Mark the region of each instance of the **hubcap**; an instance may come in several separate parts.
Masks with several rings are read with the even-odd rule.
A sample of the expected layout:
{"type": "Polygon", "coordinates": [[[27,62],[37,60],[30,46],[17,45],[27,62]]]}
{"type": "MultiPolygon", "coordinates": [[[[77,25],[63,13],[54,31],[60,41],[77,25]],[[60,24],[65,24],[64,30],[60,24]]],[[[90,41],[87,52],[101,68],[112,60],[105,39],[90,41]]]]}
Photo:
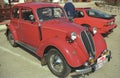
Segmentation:
{"type": "Polygon", "coordinates": [[[53,70],[59,73],[63,71],[64,67],[62,59],[57,55],[52,55],[50,58],[50,64],[53,70]]]}
{"type": "Polygon", "coordinates": [[[9,35],[9,40],[12,45],[14,44],[14,39],[11,33],[9,35]]]}

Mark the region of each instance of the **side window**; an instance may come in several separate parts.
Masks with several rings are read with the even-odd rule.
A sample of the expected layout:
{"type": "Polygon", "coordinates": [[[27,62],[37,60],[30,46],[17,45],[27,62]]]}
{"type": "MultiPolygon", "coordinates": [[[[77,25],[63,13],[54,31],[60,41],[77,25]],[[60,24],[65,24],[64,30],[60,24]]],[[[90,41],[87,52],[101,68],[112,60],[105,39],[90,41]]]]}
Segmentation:
{"type": "Polygon", "coordinates": [[[94,11],[90,10],[86,11],[88,12],[88,15],[93,16],[95,16],[96,15],[94,11]]]}
{"type": "Polygon", "coordinates": [[[74,17],[79,18],[80,18],[84,17],[84,13],[81,11],[76,11],[76,16],[74,17]]]}
{"type": "Polygon", "coordinates": [[[31,9],[22,9],[21,13],[22,11],[22,19],[25,20],[34,22],[35,20],[33,13],[31,9]]]}
{"type": "Polygon", "coordinates": [[[19,13],[20,13],[18,8],[14,8],[12,11],[12,17],[15,18],[19,18],[19,13]]]}
{"type": "Polygon", "coordinates": [[[60,8],[54,8],[54,17],[58,18],[61,17],[65,17],[62,9],[60,8]]]}
{"type": "Polygon", "coordinates": [[[52,17],[52,9],[50,8],[41,8],[43,9],[38,9],[37,12],[39,17],[41,21],[48,20],[52,19],[53,15],[52,17]]]}

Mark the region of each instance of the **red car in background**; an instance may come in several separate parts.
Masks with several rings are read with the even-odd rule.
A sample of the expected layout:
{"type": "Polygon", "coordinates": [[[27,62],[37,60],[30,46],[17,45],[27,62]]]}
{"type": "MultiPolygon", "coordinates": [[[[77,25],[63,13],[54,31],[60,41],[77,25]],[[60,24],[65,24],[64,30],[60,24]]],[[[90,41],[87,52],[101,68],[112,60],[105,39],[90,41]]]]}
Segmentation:
{"type": "Polygon", "coordinates": [[[117,25],[115,23],[115,15],[112,15],[102,12],[101,11],[89,8],[76,8],[76,15],[74,19],[74,22],[81,25],[89,28],[90,27],[96,27],[97,28],[99,33],[104,34],[110,33],[117,25]]]}

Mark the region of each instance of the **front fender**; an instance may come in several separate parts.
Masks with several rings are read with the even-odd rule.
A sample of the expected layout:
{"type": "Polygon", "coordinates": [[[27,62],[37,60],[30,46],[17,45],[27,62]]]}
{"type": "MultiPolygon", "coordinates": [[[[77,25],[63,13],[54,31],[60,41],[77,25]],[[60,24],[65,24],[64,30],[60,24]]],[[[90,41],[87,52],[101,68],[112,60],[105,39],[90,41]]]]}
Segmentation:
{"type": "Polygon", "coordinates": [[[72,67],[77,67],[81,65],[80,59],[81,58],[77,56],[79,55],[75,54],[75,50],[70,44],[69,42],[68,44],[66,40],[63,40],[59,38],[52,38],[54,39],[50,39],[46,41],[42,42],[42,43],[37,51],[37,55],[41,57],[45,56],[44,55],[45,48],[49,46],[53,46],[57,48],[61,53],[64,57],[67,63],[72,67]]]}
{"type": "Polygon", "coordinates": [[[105,41],[102,35],[98,33],[96,33],[93,37],[96,50],[96,57],[97,59],[106,48],[107,50],[107,46],[105,41]]]}

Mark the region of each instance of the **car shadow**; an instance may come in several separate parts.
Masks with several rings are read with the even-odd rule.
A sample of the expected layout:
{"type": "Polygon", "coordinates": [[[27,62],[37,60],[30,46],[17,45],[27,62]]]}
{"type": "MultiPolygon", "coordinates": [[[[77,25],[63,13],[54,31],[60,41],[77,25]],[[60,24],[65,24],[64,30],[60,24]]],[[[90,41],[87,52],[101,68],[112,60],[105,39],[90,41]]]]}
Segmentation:
{"type": "Polygon", "coordinates": [[[31,51],[27,49],[20,45],[17,46],[23,50],[36,58],[41,62],[41,58],[31,51]]]}
{"type": "Polygon", "coordinates": [[[81,75],[72,75],[71,78],[85,78],[85,76],[81,75]]]}
{"type": "Polygon", "coordinates": [[[103,37],[108,37],[113,31],[113,29],[111,30],[107,33],[106,34],[102,34],[103,37]]]}
{"type": "Polygon", "coordinates": [[[88,76],[93,73],[95,72],[90,71],[92,72],[82,74],[78,73],[75,72],[75,70],[71,70],[73,71],[70,73],[70,78],[86,78],[86,76],[88,76]]]}
{"type": "Polygon", "coordinates": [[[71,75],[71,78],[86,78],[84,77],[89,76],[90,73],[86,74],[77,74],[71,75]]]}

